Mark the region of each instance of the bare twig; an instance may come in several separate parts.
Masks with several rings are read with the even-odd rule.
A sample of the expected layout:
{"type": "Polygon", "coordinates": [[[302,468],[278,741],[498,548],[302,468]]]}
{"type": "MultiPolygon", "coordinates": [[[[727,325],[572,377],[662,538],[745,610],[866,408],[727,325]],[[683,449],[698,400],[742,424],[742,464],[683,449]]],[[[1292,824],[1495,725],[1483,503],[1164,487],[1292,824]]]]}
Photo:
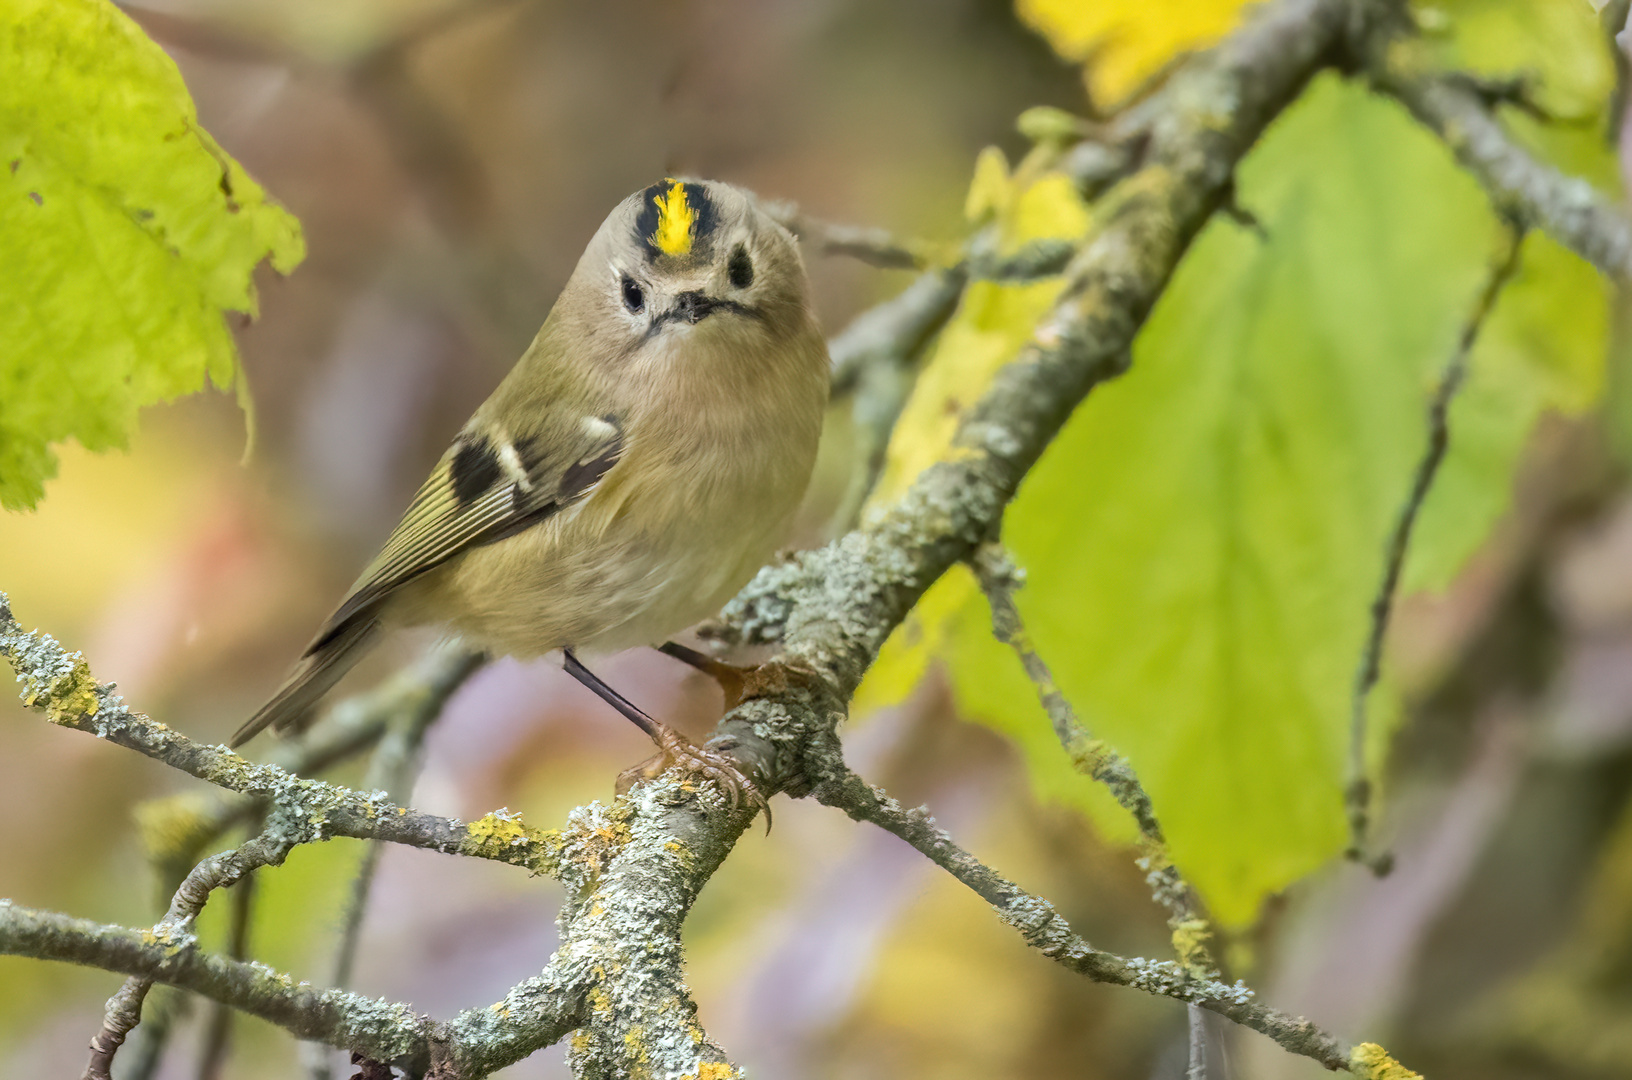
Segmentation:
{"type": "Polygon", "coordinates": [[[1523,227],[1516,226],[1503,232],[1503,245],[1460,332],[1454,351],[1442,370],[1427,407],[1427,444],[1415,470],[1411,487],[1386,544],[1382,578],[1370,606],[1370,625],[1360,658],[1352,695],[1349,752],[1349,781],[1344,791],[1351,840],[1345,857],[1368,866],[1379,877],[1392,870],[1392,855],[1367,852],[1372,786],[1366,770],[1367,701],[1380,676],[1382,649],[1413,530],[1450,443],[1449,409],[1465,378],[1471,350],[1501,291],[1517,270],[1523,238],[1523,227]]]}
{"type": "Polygon", "coordinates": [[[762,209],[820,255],[846,256],[875,267],[887,269],[924,269],[936,263],[936,248],[923,242],[902,240],[882,228],[831,223],[806,214],[792,201],[779,200],[761,202],[762,209]]]}
{"type": "MultiPolygon", "coordinates": [[[[233,1010],[224,1003],[213,1001],[206,1026],[205,1039],[197,1072],[198,1080],[218,1080],[230,1046],[233,1023],[233,1010]]],[[[252,873],[230,888],[231,914],[226,954],[230,959],[242,961],[249,959],[248,940],[254,905],[256,878],[252,873]]]]}
{"type": "Polygon", "coordinates": [[[1205,1014],[1200,1006],[1193,1003],[1187,1006],[1188,1058],[1186,1073],[1186,1080],[1207,1080],[1207,1063],[1208,1045],[1205,1014]]]}

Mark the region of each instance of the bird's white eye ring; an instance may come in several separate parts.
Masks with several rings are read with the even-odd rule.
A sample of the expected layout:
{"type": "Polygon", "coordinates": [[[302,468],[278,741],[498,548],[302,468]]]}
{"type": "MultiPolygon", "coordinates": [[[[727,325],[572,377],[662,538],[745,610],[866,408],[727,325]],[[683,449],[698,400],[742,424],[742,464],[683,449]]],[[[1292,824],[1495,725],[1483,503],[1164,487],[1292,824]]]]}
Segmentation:
{"type": "Polygon", "coordinates": [[[645,299],[641,288],[629,275],[623,275],[621,282],[621,292],[622,300],[627,310],[634,315],[643,312],[645,299]]]}

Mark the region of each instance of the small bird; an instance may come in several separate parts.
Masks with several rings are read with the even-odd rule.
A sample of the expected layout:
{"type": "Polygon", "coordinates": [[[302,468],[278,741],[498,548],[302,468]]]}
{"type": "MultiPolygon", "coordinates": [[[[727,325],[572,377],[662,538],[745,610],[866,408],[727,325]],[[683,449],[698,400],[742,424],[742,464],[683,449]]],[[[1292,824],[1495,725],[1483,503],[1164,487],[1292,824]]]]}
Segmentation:
{"type": "Polygon", "coordinates": [[[675,762],[718,781],[732,797],[764,802],[729,757],[701,748],[646,714],[589,671],[578,658],[651,645],[720,679],[729,697],[743,686],[737,670],[667,639],[719,610],[772,555],[803,495],[813,469],[828,392],[830,362],[810,304],[807,280],[795,239],[746,193],[722,182],[667,179],[627,197],[603,221],[528,350],[452,441],[383,547],[320,630],[279,690],[232,738],[234,748],[269,726],[298,730],[316,701],[390,628],[427,624],[445,627],[482,651],[528,658],[561,651],[564,669],[651,736],[661,751],[648,776],[675,762]]]}

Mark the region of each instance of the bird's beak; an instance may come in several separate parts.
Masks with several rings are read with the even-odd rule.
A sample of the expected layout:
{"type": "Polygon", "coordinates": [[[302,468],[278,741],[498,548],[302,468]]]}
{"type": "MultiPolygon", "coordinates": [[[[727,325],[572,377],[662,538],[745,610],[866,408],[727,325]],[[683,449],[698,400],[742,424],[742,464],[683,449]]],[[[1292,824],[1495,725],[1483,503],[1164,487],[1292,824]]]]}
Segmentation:
{"type": "Polygon", "coordinates": [[[684,320],[688,323],[695,325],[723,304],[722,302],[698,291],[689,291],[680,294],[677,298],[675,307],[671,313],[671,317],[684,320]]]}

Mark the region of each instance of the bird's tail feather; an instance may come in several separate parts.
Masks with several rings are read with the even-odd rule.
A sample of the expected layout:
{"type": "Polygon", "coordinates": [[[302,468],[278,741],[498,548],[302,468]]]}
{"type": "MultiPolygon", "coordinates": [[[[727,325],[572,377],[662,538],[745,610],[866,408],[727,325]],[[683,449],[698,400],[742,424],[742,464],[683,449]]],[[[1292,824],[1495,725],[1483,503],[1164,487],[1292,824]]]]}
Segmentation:
{"type": "Polygon", "coordinates": [[[305,655],[274,695],[232,737],[230,744],[235,749],[269,726],[281,731],[304,728],[311,708],[356,662],[373,643],[379,627],[377,620],[361,618],[305,655]]]}

